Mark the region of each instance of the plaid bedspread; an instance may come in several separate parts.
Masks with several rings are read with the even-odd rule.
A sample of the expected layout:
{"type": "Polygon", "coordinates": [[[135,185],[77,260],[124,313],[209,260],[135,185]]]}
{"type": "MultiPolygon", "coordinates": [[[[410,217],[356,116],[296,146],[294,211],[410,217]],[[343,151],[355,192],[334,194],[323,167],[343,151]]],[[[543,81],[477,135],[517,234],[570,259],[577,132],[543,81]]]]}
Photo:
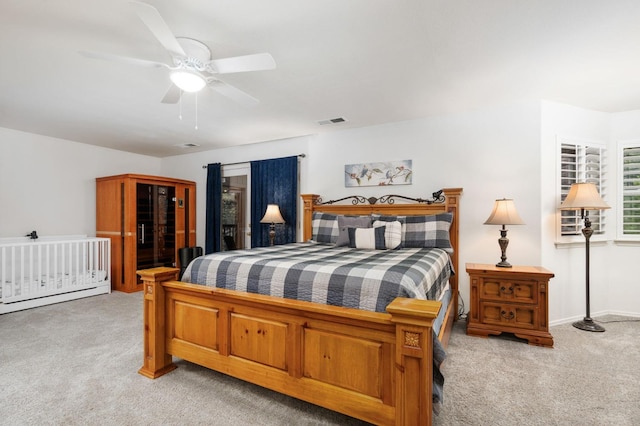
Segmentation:
{"type": "Polygon", "coordinates": [[[387,305],[397,297],[437,300],[446,287],[447,282],[453,271],[449,256],[445,251],[435,248],[418,248],[394,250],[361,250],[309,242],[210,254],[194,260],[188,267],[182,277],[183,281],[222,288],[372,311],[384,312],[387,305]]]}

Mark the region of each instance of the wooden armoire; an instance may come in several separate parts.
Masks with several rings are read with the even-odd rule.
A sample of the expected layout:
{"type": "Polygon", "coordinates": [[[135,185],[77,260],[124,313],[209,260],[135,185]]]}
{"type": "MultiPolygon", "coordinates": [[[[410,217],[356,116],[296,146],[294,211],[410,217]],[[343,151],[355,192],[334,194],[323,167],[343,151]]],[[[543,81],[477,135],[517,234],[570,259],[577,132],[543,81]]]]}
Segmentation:
{"type": "Polygon", "coordinates": [[[124,174],[112,176],[96,178],[96,236],[111,238],[111,278],[113,290],[132,292],[142,290],[142,283],[136,273],[137,270],[163,266],[172,266],[179,267],[178,250],[184,247],[196,246],[196,183],[191,181],[162,177],[133,174],[124,174]]]}

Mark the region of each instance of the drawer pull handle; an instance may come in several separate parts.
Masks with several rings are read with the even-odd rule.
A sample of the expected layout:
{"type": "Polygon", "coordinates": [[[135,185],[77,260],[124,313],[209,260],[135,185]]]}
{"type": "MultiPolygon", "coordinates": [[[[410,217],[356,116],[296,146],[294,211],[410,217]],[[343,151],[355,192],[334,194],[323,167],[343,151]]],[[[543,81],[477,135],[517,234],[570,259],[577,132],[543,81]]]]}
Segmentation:
{"type": "Polygon", "coordinates": [[[507,315],[507,312],[503,310],[501,312],[501,316],[506,319],[509,320],[513,319],[515,315],[513,311],[510,311],[507,315]]]}
{"type": "Polygon", "coordinates": [[[500,289],[502,293],[509,294],[513,294],[513,292],[514,288],[512,286],[508,288],[507,288],[504,286],[503,285],[500,289]]]}

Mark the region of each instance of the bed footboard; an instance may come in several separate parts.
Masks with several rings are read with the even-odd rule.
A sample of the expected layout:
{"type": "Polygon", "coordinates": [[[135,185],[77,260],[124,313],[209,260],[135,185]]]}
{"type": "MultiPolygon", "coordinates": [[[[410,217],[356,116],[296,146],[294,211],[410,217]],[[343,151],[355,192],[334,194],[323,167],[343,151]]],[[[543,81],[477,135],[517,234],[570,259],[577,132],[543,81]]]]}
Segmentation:
{"type": "Polygon", "coordinates": [[[200,286],[176,281],[178,270],[173,268],[155,268],[138,272],[142,278],[144,287],[144,364],[139,373],[151,378],[156,378],[176,368],[171,356],[180,358],[305,401],[376,424],[417,425],[430,425],[432,414],[432,324],[440,308],[440,302],[398,298],[389,305],[386,313],[370,312],[200,286]]]}

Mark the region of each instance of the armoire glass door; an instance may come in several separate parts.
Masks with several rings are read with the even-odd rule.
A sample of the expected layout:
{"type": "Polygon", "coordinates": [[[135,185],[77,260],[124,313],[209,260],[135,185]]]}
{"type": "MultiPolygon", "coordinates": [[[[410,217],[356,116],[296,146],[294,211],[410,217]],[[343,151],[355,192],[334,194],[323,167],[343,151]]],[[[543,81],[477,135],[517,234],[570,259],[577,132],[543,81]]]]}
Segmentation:
{"type": "Polygon", "coordinates": [[[175,266],[175,187],[137,183],[137,269],[143,269],[164,266],[175,266]]]}

